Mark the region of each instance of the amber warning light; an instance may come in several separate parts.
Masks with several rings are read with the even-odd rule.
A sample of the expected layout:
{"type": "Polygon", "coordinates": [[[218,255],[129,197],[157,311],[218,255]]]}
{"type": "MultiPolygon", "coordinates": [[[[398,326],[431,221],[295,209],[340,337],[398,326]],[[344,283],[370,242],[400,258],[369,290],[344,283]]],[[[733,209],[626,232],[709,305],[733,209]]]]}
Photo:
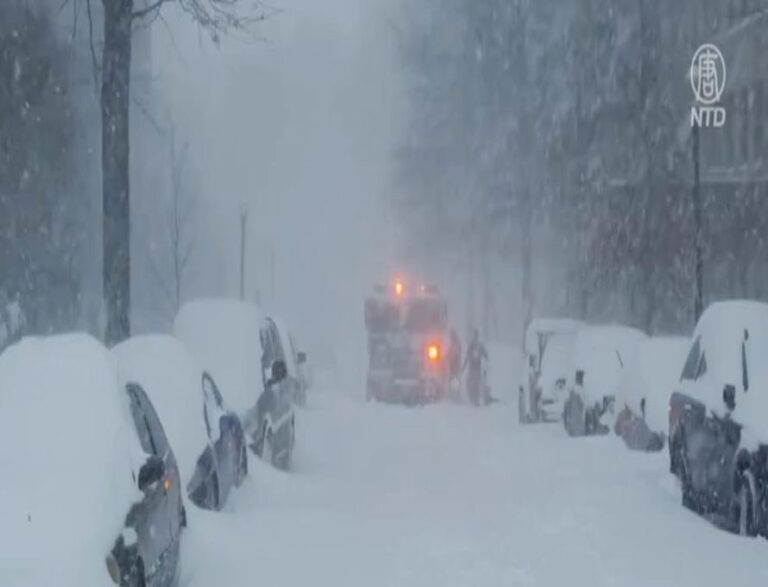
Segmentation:
{"type": "Polygon", "coordinates": [[[426,353],[427,357],[430,361],[435,362],[439,360],[440,356],[440,347],[436,344],[431,344],[427,346],[426,353]]]}

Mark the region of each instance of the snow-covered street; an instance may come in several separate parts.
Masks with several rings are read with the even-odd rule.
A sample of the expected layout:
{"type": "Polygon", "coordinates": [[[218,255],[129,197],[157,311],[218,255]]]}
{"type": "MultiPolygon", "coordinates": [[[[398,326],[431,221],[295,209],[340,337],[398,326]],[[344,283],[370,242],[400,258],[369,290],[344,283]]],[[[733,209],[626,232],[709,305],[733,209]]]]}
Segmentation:
{"type": "Polygon", "coordinates": [[[351,396],[325,389],[314,394],[307,409],[300,412],[300,434],[293,473],[280,473],[251,459],[251,476],[221,513],[190,511],[190,525],[183,544],[182,585],[193,587],[219,584],[233,587],[250,585],[417,586],[585,585],[596,586],[708,586],[760,584],[768,580],[765,541],[730,536],[682,508],[676,481],[667,471],[667,454],[630,453],[616,437],[569,439],[560,425],[519,426],[514,402],[507,400],[488,410],[446,405],[415,409],[366,403],[351,396]]]}

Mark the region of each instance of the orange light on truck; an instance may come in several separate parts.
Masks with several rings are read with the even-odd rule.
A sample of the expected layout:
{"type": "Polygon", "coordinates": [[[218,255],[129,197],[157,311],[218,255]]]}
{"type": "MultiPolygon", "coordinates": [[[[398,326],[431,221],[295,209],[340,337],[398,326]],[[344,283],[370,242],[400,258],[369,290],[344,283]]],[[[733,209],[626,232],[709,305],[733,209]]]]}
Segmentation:
{"type": "Polygon", "coordinates": [[[440,356],[440,350],[438,344],[429,344],[426,350],[427,357],[430,361],[435,362],[439,360],[440,356]]]}
{"type": "Polygon", "coordinates": [[[395,294],[399,297],[400,295],[401,297],[404,292],[404,285],[402,281],[396,281],[394,286],[395,294]]]}

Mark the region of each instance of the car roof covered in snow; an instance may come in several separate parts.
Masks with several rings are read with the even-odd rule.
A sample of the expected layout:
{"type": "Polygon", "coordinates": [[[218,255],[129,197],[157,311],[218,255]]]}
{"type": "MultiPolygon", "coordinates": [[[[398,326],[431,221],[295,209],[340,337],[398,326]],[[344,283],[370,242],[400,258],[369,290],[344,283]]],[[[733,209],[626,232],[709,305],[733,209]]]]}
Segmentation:
{"type": "Polygon", "coordinates": [[[733,417],[763,439],[768,440],[768,363],[768,303],[745,300],[729,300],[711,304],[703,313],[692,336],[693,345],[699,340],[706,364],[706,368],[695,381],[684,380],[681,385],[693,396],[704,402],[710,409],[722,415],[726,410],[723,400],[723,389],[725,385],[733,385],[736,390],[736,404],[733,417]],[[743,359],[746,359],[748,390],[744,389],[743,359]],[[742,355],[742,342],[745,351],[742,355]]]}
{"type": "Polygon", "coordinates": [[[566,318],[538,318],[533,319],[526,330],[525,339],[525,349],[528,354],[539,354],[538,341],[540,333],[574,333],[587,325],[583,322],[578,320],[566,318]]]}
{"type": "Polygon", "coordinates": [[[658,432],[665,431],[668,423],[668,415],[669,397],[678,385],[682,368],[691,342],[687,337],[665,336],[663,337],[651,337],[641,341],[632,355],[624,370],[617,399],[617,406],[619,410],[625,405],[639,417],[642,412],[640,406],[643,397],[646,403],[646,421],[651,430],[658,432]]]}
{"type": "Polygon", "coordinates": [[[201,366],[213,376],[229,407],[241,417],[254,406],[263,389],[263,376],[261,362],[263,351],[261,339],[261,330],[264,324],[264,317],[260,309],[254,304],[233,300],[211,299],[189,302],[180,309],[174,324],[174,334],[185,344],[201,366]]]}
{"type": "Polygon", "coordinates": [[[27,338],[5,350],[0,359],[0,466],[4,474],[0,489],[0,517],[3,535],[0,574],[3,585],[103,585],[109,582],[104,560],[122,530],[131,504],[142,499],[133,479],[144,458],[131,418],[128,396],[118,381],[116,367],[108,351],[91,336],[78,334],[41,338],[27,338]]]}
{"type": "Polygon", "coordinates": [[[606,325],[604,326],[589,326],[579,330],[574,348],[568,382],[571,388],[575,383],[575,374],[578,369],[584,371],[584,386],[583,391],[585,398],[591,401],[598,401],[604,396],[616,394],[622,377],[623,370],[630,360],[638,344],[647,337],[643,332],[634,328],[618,325],[606,325]]]}
{"type": "Polygon", "coordinates": [[[167,437],[176,457],[185,487],[193,475],[198,458],[209,442],[205,427],[203,412],[202,369],[182,343],[170,335],[145,335],[131,338],[113,348],[112,352],[118,358],[118,371],[122,381],[138,383],[146,392],[159,416],[167,437]]]}

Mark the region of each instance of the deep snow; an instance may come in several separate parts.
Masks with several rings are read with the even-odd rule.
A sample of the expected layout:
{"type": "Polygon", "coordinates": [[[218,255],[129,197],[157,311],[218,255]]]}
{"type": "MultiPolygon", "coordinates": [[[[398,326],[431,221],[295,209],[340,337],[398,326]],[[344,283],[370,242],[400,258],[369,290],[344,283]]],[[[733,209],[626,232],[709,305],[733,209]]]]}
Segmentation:
{"type": "Polygon", "coordinates": [[[298,412],[295,470],[286,475],[251,460],[251,476],[222,513],[190,511],[190,527],[184,540],[182,584],[191,587],[224,584],[233,587],[261,583],[285,586],[504,586],[508,585],[707,586],[759,584],[768,580],[768,544],[762,540],[750,540],[726,534],[681,507],[679,490],[667,470],[666,454],[631,453],[616,436],[570,439],[559,425],[518,425],[510,364],[495,348],[494,393],[505,401],[485,410],[446,404],[419,409],[365,403],[347,390],[330,388],[310,393],[308,409],[298,412]]]}

